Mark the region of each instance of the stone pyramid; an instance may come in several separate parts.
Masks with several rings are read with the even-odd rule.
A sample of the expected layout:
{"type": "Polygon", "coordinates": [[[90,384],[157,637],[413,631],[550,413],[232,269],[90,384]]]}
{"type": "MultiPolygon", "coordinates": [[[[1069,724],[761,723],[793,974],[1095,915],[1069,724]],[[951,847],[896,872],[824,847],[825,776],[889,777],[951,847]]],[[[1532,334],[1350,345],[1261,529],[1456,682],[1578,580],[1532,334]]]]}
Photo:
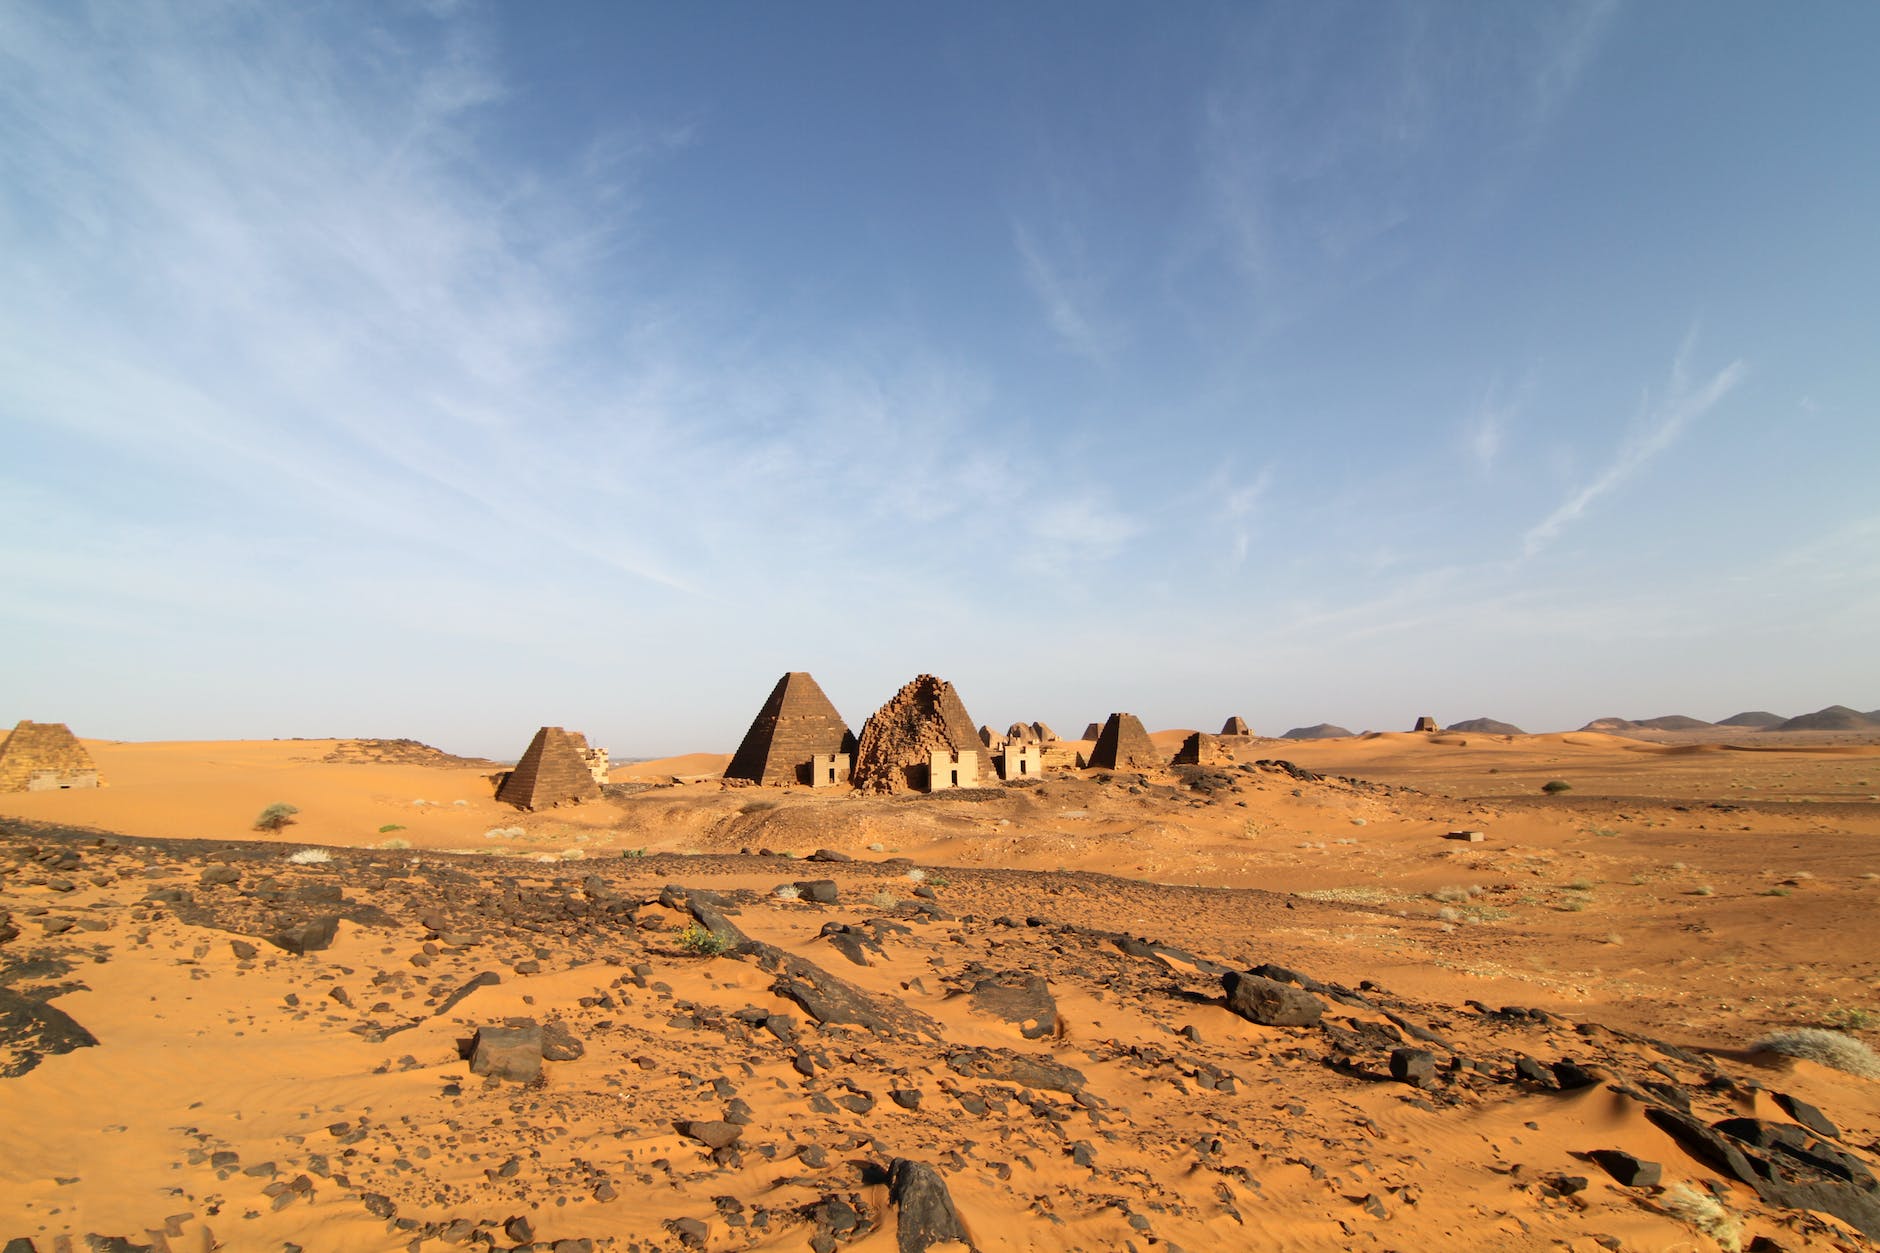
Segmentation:
{"type": "Polygon", "coordinates": [[[979,737],[983,745],[990,750],[997,750],[1004,747],[1007,740],[988,725],[982,724],[979,731],[979,737]]]}
{"type": "Polygon", "coordinates": [[[1095,768],[1140,770],[1161,768],[1168,763],[1150,739],[1140,720],[1131,713],[1113,713],[1103,727],[1092,752],[1089,764],[1095,768]]]}
{"type": "Polygon", "coordinates": [[[1036,742],[1038,738],[1035,728],[1032,724],[1020,722],[1011,725],[1008,729],[1005,737],[1008,743],[1029,743],[1036,742]]]}
{"type": "Polygon", "coordinates": [[[0,792],[15,792],[97,787],[99,783],[95,762],[64,723],[38,723],[22,719],[0,747],[0,792]]]}
{"type": "Polygon", "coordinates": [[[964,706],[951,684],[925,673],[905,685],[865,722],[857,746],[852,780],[859,789],[880,792],[905,792],[923,787],[932,752],[939,751],[978,756],[977,777],[994,778],[990,753],[981,741],[964,706]]]}
{"type": "Polygon", "coordinates": [[[842,718],[814,678],[808,672],[788,672],[779,680],[751,726],[723,776],[728,779],[742,779],[763,784],[808,783],[810,758],[821,755],[850,756],[857,744],[842,718]]]}
{"type": "Polygon", "coordinates": [[[1250,736],[1251,732],[1245,720],[1239,716],[1232,716],[1227,719],[1220,733],[1223,736],[1250,736]]]}
{"type": "Polygon", "coordinates": [[[545,726],[538,731],[516,766],[504,778],[497,792],[497,799],[525,810],[536,810],[563,804],[599,799],[602,793],[572,736],[562,728],[545,726]]]}
{"type": "Polygon", "coordinates": [[[1434,732],[1438,730],[1438,725],[1433,717],[1425,715],[1417,718],[1413,732],[1434,732]]]}
{"type": "Polygon", "coordinates": [[[1100,737],[1102,728],[1100,724],[1096,722],[1090,722],[1087,726],[1083,734],[1080,738],[1084,740],[1095,741],[1100,737]]]}
{"type": "Polygon", "coordinates": [[[1058,741],[1060,737],[1049,725],[1040,721],[1030,724],[1035,737],[1039,743],[1049,743],[1058,741]]]}

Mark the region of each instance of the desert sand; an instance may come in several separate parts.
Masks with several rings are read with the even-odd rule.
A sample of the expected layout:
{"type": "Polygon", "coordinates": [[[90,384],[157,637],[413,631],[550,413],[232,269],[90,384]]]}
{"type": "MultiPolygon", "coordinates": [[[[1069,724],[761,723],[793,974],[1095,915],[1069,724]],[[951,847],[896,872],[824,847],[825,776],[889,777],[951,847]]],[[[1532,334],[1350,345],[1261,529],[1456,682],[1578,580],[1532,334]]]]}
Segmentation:
{"type": "MultiPolygon", "coordinates": [[[[1749,1047],[1768,1033],[1830,1026],[1870,1045],[1880,1038],[1880,744],[1834,733],[1631,737],[1580,731],[1557,735],[1385,734],[1317,741],[1253,740],[1224,765],[1141,772],[1073,771],[928,797],[729,785],[716,752],[617,767],[604,801],[527,814],[494,801],[490,764],[376,742],[86,743],[108,787],[0,797],[0,1237],[52,1248],[1173,1249],[1859,1249],[1880,1238],[1880,1081],[1749,1047]],[[1311,1021],[1277,1026],[1235,1012],[1232,983],[1273,993],[1311,1021]],[[276,801],[299,809],[282,832],[251,829],[276,801]],[[503,1027],[520,1028],[519,1059],[497,1051],[503,1027]]],[[[1151,737],[1171,753],[1185,730],[1151,737]]]]}

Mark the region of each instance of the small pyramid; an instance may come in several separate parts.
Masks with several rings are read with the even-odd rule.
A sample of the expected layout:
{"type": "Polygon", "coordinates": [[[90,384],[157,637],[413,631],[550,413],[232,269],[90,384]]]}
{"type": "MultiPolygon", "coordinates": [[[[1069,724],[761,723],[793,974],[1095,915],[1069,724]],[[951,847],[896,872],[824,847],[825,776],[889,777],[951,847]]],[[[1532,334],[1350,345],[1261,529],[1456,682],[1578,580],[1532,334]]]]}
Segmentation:
{"type": "Polygon", "coordinates": [[[1439,729],[1436,721],[1433,717],[1425,715],[1418,718],[1412,732],[1435,732],[1439,729]]]}
{"type": "Polygon", "coordinates": [[[1100,724],[1096,722],[1092,722],[1087,725],[1081,739],[1088,741],[1095,741],[1100,737],[1102,729],[1100,724]]]}
{"type": "Polygon", "coordinates": [[[952,684],[924,673],[905,685],[864,723],[856,748],[852,780],[857,788],[878,792],[902,792],[924,787],[935,751],[978,757],[972,772],[979,778],[993,778],[992,760],[952,684]]]}
{"type": "Polygon", "coordinates": [[[1095,768],[1140,770],[1160,768],[1167,763],[1150,739],[1140,720],[1131,713],[1112,713],[1102,729],[1090,758],[1090,766],[1095,768]]]}
{"type": "Polygon", "coordinates": [[[601,790],[575,743],[575,738],[562,728],[545,726],[538,731],[515,768],[506,775],[497,792],[497,800],[529,811],[601,798],[601,790]]]}
{"type": "Polygon", "coordinates": [[[979,737],[982,744],[990,750],[998,750],[1003,748],[1006,742],[1005,738],[995,731],[988,725],[982,725],[979,730],[979,737]]]}
{"type": "Polygon", "coordinates": [[[92,758],[64,723],[38,723],[22,719],[0,747],[0,792],[16,792],[99,787],[98,771],[92,758]]]}
{"type": "Polygon", "coordinates": [[[1039,743],[1049,743],[1058,741],[1060,737],[1051,727],[1041,721],[1030,724],[1036,739],[1039,743]]]}
{"type": "Polygon", "coordinates": [[[1022,722],[1011,724],[1006,733],[1007,742],[1024,743],[1036,742],[1038,736],[1033,726],[1022,722]]]}
{"type": "Polygon", "coordinates": [[[1246,721],[1241,716],[1231,716],[1226,720],[1220,733],[1223,736],[1248,736],[1252,734],[1246,721]]]}
{"type": "Polygon", "coordinates": [[[856,742],[843,719],[813,677],[808,672],[788,672],[779,680],[751,726],[723,776],[728,779],[743,779],[763,784],[790,784],[809,781],[808,771],[812,757],[853,754],[856,742]]]}

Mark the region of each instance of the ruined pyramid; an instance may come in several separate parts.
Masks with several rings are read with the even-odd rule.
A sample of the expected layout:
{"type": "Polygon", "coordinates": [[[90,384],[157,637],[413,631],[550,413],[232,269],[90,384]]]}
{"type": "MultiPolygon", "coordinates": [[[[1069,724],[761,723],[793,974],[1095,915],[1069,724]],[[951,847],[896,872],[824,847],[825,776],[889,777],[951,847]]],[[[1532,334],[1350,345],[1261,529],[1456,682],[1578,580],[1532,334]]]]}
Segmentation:
{"type": "Polygon", "coordinates": [[[1239,716],[1231,716],[1226,720],[1220,733],[1221,736],[1250,736],[1251,732],[1245,720],[1239,716]]]}
{"type": "Polygon", "coordinates": [[[22,719],[0,747],[0,793],[98,787],[99,779],[95,762],[64,723],[38,723],[22,719]]]}
{"type": "Polygon", "coordinates": [[[603,794],[572,736],[562,728],[545,726],[538,731],[518,763],[502,780],[496,799],[525,810],[536,810],[563,804],[597,799],[603,794]]]}
{"type": "Polygon", "coordinates": [[[779,680],[747,732],[723,777],[764,784],[810,783],[809,768],[812,757],[830,755],[847,756],[855,752],[855,737],[815,679],[808,672],[788,672],[779,680]]]}
{"type": "Polygon", "coordinates": [[[1142,770],[1160,768],[1168,763],[1150,739],[1140,720],[1131,713],[1113,713],[1103,727],[1092,752],[1089,764],[1095,768],[1142,770]]]}
{"type": "Polygon", "coordinates": [[[976,755],[978,778],[993,779],[992,761],[953,685],[925,673],[904,686],[865,722],[857,746],[852,779],[856,787],[868,791],[897,793],[924,787],[931,754],[937,751],[976,755]]]}

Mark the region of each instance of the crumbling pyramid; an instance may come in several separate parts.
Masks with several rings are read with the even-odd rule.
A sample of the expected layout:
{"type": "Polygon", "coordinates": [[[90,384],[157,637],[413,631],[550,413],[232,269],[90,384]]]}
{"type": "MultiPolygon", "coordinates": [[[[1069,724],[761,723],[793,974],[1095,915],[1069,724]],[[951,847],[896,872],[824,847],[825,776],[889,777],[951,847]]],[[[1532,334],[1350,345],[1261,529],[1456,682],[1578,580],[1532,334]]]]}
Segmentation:
{"type": "Polygon", "coordinates": [[[1418,717],[1412,732],[1434,732],[1438,730],[1438,724],[1434,718],[1426,715],[1418,717]]]}
{"type": "Polygon", "coordinates": [[[864,723],[857,745],[852,780],[857,788],[878,792],[902,792],[924,788],[934,751],[977,756],[976,776],[985,780],[993,777],[991,757],[978,735],[965,708],[951,684],[925,673],[905,685],[864,723]]]}
{"type": "Polygon", "coordinates": [[[1159,768],[1168,763],[1150,739],[1140,720],[1131,713],[1112,713],[1102,729],[1090,758],[1090,766],[1095,768],[1140,770],[1159,768]]]}
{"type": "Polygon", "coordinates": [[[1049,743],[1058,741],[1060,737],[1050,726],[1039,721],[1029,725],[1039,743],[1049,743]]]}
{"type": "Polygon", "coordinates": [[[92,758],[64,723],[38,723],[22,719],[0,747],[0,792],[17,792],[99,787],[98,772],[92,758]]]}
{"type": "Polygon", "coordinates": [[[503,779],[497,791],[497,799],[525,810],[536,810],[563,804],[597,799],[603,794],[572,736],[562,728],[545,726],[538,731],[518,763],[503,779]]]}
{"type": "Polygon", "coordinates": [[[1246,721],[1241,716],[1231,716],[1226,720],[1220,733],[1223,736],[1248,736],[1252,734],[1246,721]]]}
{"type": "Polygon", "coordinates": [[[1200,732],[1194,732],[1187,737],[1172,759],[1172,765],[1215,765],[1233,761],[1232,754],[1228,752],[1219,737],[1200,732]]]}
{"type": "Polygon", "coordinates": [[[982,744],[989,750],[996,752],[1005,746],[1006,739],[988,725],[982,724],[979,730],[979,737],[982,744]]]}
{"type": "Polygon", "coordinates": [[[1087,726],[1083,734],[1080,738],[1084,740],[1093,741],[1097,740],[1101,734],[1102,728],[1100,724],[1096,722],[1090,722],[1087,726]]]}
{"type": "Polygon", "coordinates": [[[812,757],[833,755],[846,757],[855,751],[856,741],[836,709],[813,677],[807,672],[788,672],[779,680],[751,726],[723,776],[728,779],[742,779],[763,784],[810,783],[809,769],[812,757]]]}
{"type": "Polygon", "coordinates": [[[1034,725],[1021,722],[1011,724],[1006,733],[1006,739],[1008,743],[1029,743],[1036,742],[1038,738],[1034,725]]]}

